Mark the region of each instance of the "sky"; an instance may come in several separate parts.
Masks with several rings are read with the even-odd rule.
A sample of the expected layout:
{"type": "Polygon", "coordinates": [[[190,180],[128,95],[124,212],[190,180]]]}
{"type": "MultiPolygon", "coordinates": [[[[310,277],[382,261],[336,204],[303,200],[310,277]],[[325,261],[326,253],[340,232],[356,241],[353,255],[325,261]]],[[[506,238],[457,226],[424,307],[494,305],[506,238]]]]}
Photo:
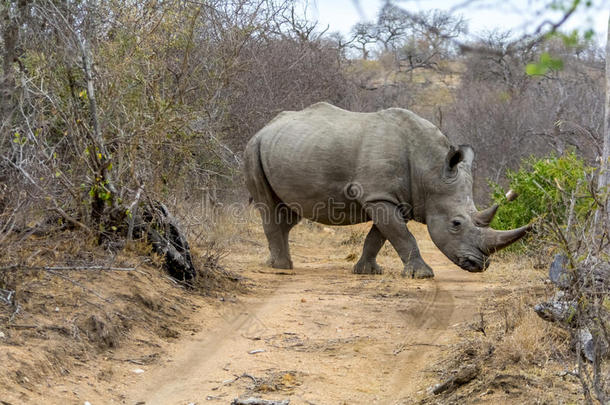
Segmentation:
{"type": "MultiPolygon", "coordinates": [[[[433,9],[440,9],[454,12],[460,14],[468,21],[469,33],[474,35],[496,29],[513,31],[517,35],[533,31],[542,22],[548,19],[554,22],[560,19],[562,14],[550,12],[545,6],[552,0],[398,0],[396,4],[412,12],[433,9]]],[[[384,4],[386,0],[309,0],[307,11],[310,18],[318,20],[321,30],[329,26],[329,32],[338,31],[347,35],[354,24],[361,21],[373,21],[378,11],[384,4]]],[[[564,29],[578,29],[584,32],[587,28],[593,28],[596,33],[596,39],[601,44],[605,43],[608,24],[608,13],[610,9],[610,0],[593,1],[594,5],[589,9],[572,16],[565,25],[564,29]]]]}

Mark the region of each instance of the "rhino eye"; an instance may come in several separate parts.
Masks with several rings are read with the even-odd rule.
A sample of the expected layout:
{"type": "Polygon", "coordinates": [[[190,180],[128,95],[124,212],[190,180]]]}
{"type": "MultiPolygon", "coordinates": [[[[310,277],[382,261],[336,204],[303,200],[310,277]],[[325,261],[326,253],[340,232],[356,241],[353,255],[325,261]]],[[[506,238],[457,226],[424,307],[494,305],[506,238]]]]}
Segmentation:
{"type": "Polygon", "coordinates": [[[461,221],[457,220],[452,220],[452,225],[456,228],[460,227],[461,225],[461,221]]]}

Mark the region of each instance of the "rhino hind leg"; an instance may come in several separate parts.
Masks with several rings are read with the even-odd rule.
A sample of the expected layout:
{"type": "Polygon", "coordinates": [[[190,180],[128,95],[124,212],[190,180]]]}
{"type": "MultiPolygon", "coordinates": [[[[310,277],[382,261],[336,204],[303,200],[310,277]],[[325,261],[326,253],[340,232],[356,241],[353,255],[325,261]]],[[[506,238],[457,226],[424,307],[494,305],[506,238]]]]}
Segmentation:
{"type": "Polygon", "coordinates": [[[288,236],[291,228],[299,222],[300,216],[285,205],[273,191],[267,179],[261,162],[260,147],[261,135],[255,135],[248,143],[244,152],[245,180],[253,202],[261,215],[264,231],[269,245],[270,257],[266,264],[274,268],[292,269],[293,265],[290,257],[288,236]]]}
{"type": "Polygon", "coordinates": [[[422,258],[415,239],[407,228],[404,220],[399,209],[396,205],[386,201],[380,201],[367,204],[367,212],[383,236],[389,240],[401,259],[404,265],[402,276],[406,276],[410,278],[433,278],[434,274],[431,268],[426,264],[422,258]]]}
{"type": "Polygon", "coordinates": [[[383,272],[382,268],[376,263],[376,258],[380,250],[387,239],[374,224],[365,239],[362,254],[359,260],[355,265],[353,269],[353,274],[382,274],[383,272]]]}
{"type": "Polygon", "coordinates": [[[290,254],[289,247],[289,232],[301,219],[298,214],[284,206],[279,204],[274,207],[275,215],[270,216],[269,220],[263,220],[264,231],[269,245],[270,256],[266,264],[271,267],[281,269],[292,269],[293,265],[290,254]]]}

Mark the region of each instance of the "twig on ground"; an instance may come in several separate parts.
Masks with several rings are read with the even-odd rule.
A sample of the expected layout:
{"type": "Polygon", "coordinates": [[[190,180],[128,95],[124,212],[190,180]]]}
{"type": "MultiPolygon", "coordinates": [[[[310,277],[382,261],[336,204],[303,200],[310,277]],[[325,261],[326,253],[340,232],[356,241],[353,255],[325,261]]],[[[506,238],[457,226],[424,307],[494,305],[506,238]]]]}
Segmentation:
{"type": "Polygon", "coordinates": [[[112,302],[110,299],[104,297],[95,291],[86,287],[82,284],[68,277],[61,273],[54,270],[46,270],[46,271],[63,279],[70,282],[75,285],[83,289],[83,290],[92,294],[104,301],[109,303],[112,302]]]}
{"type": "Polygon", "coordinates": [[[212,388],[212,390],[217,390],[221,387],[227,385],[229,385],[241,379],[242,378],[250,378],[253,382],[255,386],[259,383],[258,379],[250,374],[244,373],[238,376],[236,374],[235,378],[230,379],[223,381],[221,385],[216,387],[212,388]]]}
{"type": "Polygon", "coordinates": [[[2,302],[8,305],[13,305],[13,299],[15,292],[16,291],[10,290],[0,289],[0,302],[2,302]]]}
{"type": "Polygon", "coordinates": [[[15,309],[13,313],[10,317],[9,320],[9,324],[12,323],[17,314],[19,314],[21,309],[21,306],[18,304],[16,304],[15,307],[15,309]]]}
{"type": "Polygon", "coordinates": [[[84,266],[85,265],[77,266],[27,266],[16,264],[6,266],[4,267],[0,267],[0,271],[22,270],[31,271],[46,271],[50,272],[70,270],[71,271],[79,271],[83,270],[96,271],[131,271],[135,270],[135,267],[115,267],[98,265],[84,266]]]}
{"type": "Polygon", "coordinates": [[[242,378],[250,378],[255,383],[253,384],[258,384],[258,379],[253,376],[249,374],[245,373],[244,373],[239,377],[242,378]]]}
{"type": "Polygon", "coordinates": [[[7,324],[6,327],[19,330],[30,329],[45,330],[54,331],[65,335],[69,335],[69,331],[66,327],[62,326],[52,325],[41,325],[19,324],[7,324]]]}
{"type": "Polygon", "coordinates": [[[231,405],[290,405],[290,399],[282,400],[265,400],[260,398],[252,397],[247,398],[243,399],[238,398],[234,399],[231,405]]]}

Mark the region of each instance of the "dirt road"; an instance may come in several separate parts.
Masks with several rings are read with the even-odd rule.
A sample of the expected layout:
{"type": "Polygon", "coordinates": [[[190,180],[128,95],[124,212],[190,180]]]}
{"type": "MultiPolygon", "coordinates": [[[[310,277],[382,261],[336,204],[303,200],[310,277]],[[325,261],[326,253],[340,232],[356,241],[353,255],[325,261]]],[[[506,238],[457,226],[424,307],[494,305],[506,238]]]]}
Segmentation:
{"type": "Polygon", "coordinates": [[[127,390],[124,404],[226,404],[238,396],[254,396],[271,399],[290,399],[291,404],[386,404],[409,403],[422,394],[421,390],[434,383],[432,364],[442,348],[456,340],[456,325],[473,320],[480,301],[492,287],[481,280],[480,275],[464,272],[449,262],[433,245],[422,227],[416,226],[415,230],[424,259],[435,269],[436,279],[423,281],[404,279],[399,275],[401,264],[387,243],[378,261],[387,270],[382,276],[359,276],[351,274],[350,254],[358,254],[361,245],[348,243],[355,230],[299,226],[291,235],[295,270],[277,271],[260,265],[267,253],[260,236],[244,239],[243,248],[231,251],[229,267],[248,277],[253,285],[251,293],[223,298],[215,317],[203,310],[195,316],[207,327],[164,348],[168,355],[155,365],[143,366],[142,374],[126,373],[122,378],[127,390]]]}

